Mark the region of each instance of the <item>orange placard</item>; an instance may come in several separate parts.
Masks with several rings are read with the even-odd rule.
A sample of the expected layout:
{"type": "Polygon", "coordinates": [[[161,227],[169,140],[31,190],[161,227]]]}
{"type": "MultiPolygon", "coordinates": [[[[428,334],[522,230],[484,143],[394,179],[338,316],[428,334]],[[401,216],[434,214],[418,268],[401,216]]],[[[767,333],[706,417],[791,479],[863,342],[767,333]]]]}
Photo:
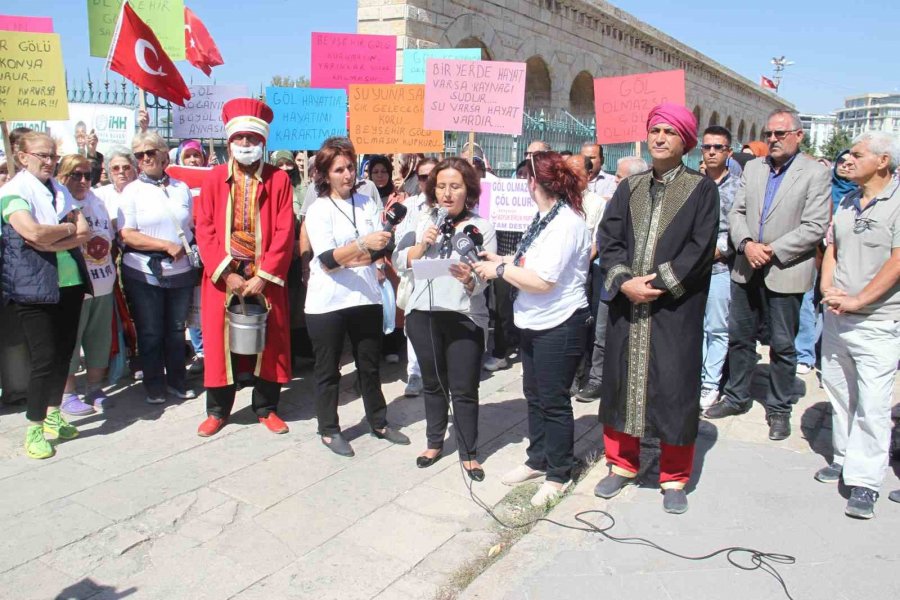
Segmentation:
{"type": "Polygon", "coordinates": [[[423,128],[425,85],[389,84],[367,85],[349,85],[349,123],[350,137],[358,154],[409,152],[421,153],[444,152],[444,136],[442,131],[427,130],[423,128]]]}
{"type": "Polygon", "coordinates": [[[594,80],[594,86],[597,136],[599,144],[608,144],[643,141],[647,138],[646,120],[651,109],[662,102],[670,102],[685,105],[685,75],[683,70],[674,70],[613,77],[599,78],[594,80]]]}

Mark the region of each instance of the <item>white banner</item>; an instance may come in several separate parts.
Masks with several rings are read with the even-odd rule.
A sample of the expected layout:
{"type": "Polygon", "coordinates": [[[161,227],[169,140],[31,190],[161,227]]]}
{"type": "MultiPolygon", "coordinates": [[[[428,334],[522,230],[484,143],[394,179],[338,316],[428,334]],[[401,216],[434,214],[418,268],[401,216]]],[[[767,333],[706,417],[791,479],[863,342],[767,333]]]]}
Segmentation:
{"type": "Polygon", "coordinates": [[[191,94],[191,99],[187,100],[184,107],[173,105],[173,138],[206,140],[210,138],[221,139],[225,138],[224,124],[222,120],[222,107],[228,101],[235,98],[249,96],[249,90],[247,86],[241,85],[194,85],[189,87],[191,94]]]}
{"type": "Polygon", "coordinates": [[[113,146],[122,146],[130,150],[136,129],[136,109],[115,105],[75,103],[69,103],[69,121],[31,121],[27,122],[11,121],[8,125],[10,129],[22,126],[49,133],[57,142],[59,155],[79,153],[86,154],[85,144],[87,136],[92,132],[96,133],[98,140],[97,151],[105,155],[113,146]]]}
{"type": "Polygon", "coordinates": [[[480,216],[490,221],[498,231],[525,232],[537,212],[537,206],[531,198],[527,186],[527,179],[499,179],[493,180],[481,179],[481,194],[478,209],[480,216]]]}

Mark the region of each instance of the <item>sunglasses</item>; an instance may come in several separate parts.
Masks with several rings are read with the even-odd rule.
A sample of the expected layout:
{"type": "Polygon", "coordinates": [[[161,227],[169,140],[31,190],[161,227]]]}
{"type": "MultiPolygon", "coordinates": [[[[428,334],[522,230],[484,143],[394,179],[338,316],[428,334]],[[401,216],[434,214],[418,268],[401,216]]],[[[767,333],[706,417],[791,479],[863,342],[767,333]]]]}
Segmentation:
{"type": "Polygon", "coordinates": [[[417,177],[419,181],[425,181],[428,179],[429,175],[430,174],[417,174],[417,177]]]}
{"type": "Polygon", "coordinates": [[[114,173],[123,172],[127,172],[131,171],[132,167],[129,163],[125,165],[118,165],[111,167],[111,171],[114,173]]]}
{"type": "Polygon", "coordinates": [[[722,144],[702,144],[701,149],[705,152],[709,152],[707,151],[713,150],[718,153],[718,152],[722,152],[728,150],[729,146],[722,144]]]}
{"type": "Polygon", "coordinates": [[[875,221],[867,218],[861,217],[857,217],[854,222],[853,233],[856,234],[861,234],[871,229],[875,221]]]}
{"type": "Polygon", "coordinates": [[[139,151],[134,153],[135,158],[139,161],[143,160],[145,157],[151,160],[155,159],[160,150],[154,149],[150,149],[145,151],[139,151]]]}
{"type": "Polygon", "coordinates": [[[91,173],[87,172],[73,171],[68,176],[69,179],[76,181],[91,181],[91,173]]]}
{"type": "Polygon", "coordinates": [[[768,140],[772,135],[778,140],[783,140],[788,134],[795,133],[801,130],[798,129],[791,130],[762,130],[762,138],[768,140]]]}

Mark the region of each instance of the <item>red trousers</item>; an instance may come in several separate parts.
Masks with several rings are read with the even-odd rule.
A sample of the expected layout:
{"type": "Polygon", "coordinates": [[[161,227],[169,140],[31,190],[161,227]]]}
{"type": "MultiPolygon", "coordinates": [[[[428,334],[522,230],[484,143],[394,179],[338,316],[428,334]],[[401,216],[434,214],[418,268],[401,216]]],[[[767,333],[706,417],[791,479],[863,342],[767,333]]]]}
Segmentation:
{"type": "MultiPolygon", "coordinates": [[[[607,426],[604,430],[604,441],[607,461],[612,467],[614,473],[627,477],[635,477],[639,470],[640,439],[615,430],[607,426]]],[[[660,476],[659,480],[661,488],[683,488],[690,478],[694,454],[695,445],[672,445],[660,442],[661,453],[659,463],[660,476]]]]}

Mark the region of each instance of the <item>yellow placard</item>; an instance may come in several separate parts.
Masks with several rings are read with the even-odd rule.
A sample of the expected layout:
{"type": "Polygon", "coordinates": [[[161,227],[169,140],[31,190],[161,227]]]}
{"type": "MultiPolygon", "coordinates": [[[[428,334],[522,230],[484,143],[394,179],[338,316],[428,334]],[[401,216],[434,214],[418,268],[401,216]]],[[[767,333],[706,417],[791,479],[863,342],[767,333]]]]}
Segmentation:
{"type": "Polygon", "coordinates": [[[66,82],[59,34],[0,31],[0,120],[68,120],[68,111],[66,82]]]}

